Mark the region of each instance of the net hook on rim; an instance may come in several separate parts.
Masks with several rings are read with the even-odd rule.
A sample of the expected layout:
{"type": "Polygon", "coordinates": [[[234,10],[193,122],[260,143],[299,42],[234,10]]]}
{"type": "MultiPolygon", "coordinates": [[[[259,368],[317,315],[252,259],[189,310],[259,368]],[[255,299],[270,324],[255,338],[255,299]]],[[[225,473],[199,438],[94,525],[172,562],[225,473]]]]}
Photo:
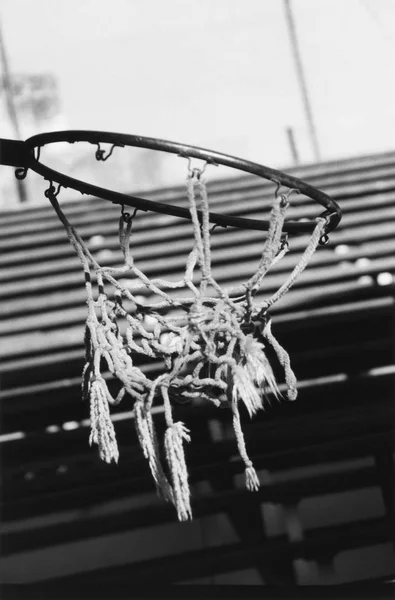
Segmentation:
{"type": "Polygon", "coordinates": [[[322,245],[327,245],[329,242],[329,238],[330,240],[328,233],[333,229],[332,224],[332,220],[338,216],[336,212],[332,212],[327,210],[322,213],[317,219],[317,221],[320,219],[324,219],[326,222],[324,232],[320,239],[319,244],[322,245]]]}
{"type": "Polygon", "coordinates": [[[193,167],[192,164],[192,160],[190,157],[186,157],[188,161],[188,176],[192,179],[194,176],[199,181],[204,173],[206,169],[208,164],[209,164],[208,161],[205,161],[202,167],[193,167]]]}
{"type": "Polygon", "coordinates": [[[28,169],[22,167],[15,170],[15,176],[18,180],[22,180],[26,178],[28,169]]]}
{"type": "Polygon", "coordinates": [[[59,194],[62,187],[62,186],[60,183],[57,188],[53,185],[53,181],[50,181],[47,189],[44,193],[45,197],[49,198],[52,197],[56,198],[59,194]]]}
{"type": "Polygon", "coordinates": [[[125,207],[123,203],[121,206],[121,215],[125,223],[131,223],[135,217],[139,209],[137,208],[136,207],[131,215],[130,213],[125,211],[125,207]]]}
{"type": "Polygon", "coordinates": [[[292,193],[296,193],[299,194],[301,193],[299,189],[295,187],[291,187],[285,192],[280,193],[280,190],[282,186],[282,184],[279,180],[275,179],[272,181],[276,184],[275,195],[276,200],[280,195],[281,197],[281,202],[282,206],[284,206],[289,203],[289,198],[292,193]]]}
{"type": "Polygon", "coordinates": [[[95,153],[95,156],[96,160],[104,162],[111,156],[113,152],[115,147],[121,147],[121,146],[117,144],[113,144],[107,155],[105,155],[105,150],[102,149],[100,143],[97,143],[97,149],[95,153]]]}

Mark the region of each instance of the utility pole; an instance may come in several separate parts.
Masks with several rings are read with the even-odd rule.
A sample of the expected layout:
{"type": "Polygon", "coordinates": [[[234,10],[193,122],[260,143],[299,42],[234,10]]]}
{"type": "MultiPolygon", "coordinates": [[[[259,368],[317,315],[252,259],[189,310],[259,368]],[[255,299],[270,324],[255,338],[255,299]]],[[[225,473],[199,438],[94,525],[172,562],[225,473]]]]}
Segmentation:
{"type": "Polygon", "coordinates": [[[318,162],[320,161],[320,153],[316,130],[310,101],[302,62],[300,52],[294,19],[291,6],[291,0],[284,0],[284,4],[288,29],[291,43],[292,52],[294,57],[297,75],[300,87],[305,113],[306,118],[308,125],[311,142],[313,148],[315,160],[318,162]]]}
{"type": "MultiPolygon", "coordinates": [[[[1,69],[3,76],[3,85],[2,87],[4,91],[9,118],[13,129],[14,137],[17,140],[21,140],[21,136],[17,114],[13,96],[12,83],[12,79],[10,73],[9,64],[0,22],[0,59],[1,69]]],[[[27,199],[26,188],[23,180],[16,179],[16,183],[20,202],[26,202],[27,199]]]]}
{"type": "Polygon", "coordinates": [[[294,165],[298,165],[300,161],[296,145],[294,133],[292,127],[287,127],[286,130],[287,135],[293,159],[294,165]]]}

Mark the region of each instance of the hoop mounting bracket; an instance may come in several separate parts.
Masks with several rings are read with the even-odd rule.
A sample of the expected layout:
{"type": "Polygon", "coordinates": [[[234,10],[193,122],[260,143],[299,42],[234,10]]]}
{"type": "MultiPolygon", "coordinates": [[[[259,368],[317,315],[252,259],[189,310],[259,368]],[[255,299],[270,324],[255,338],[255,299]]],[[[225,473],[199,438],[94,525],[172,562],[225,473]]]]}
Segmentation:
{"type": "Polygon", "coordinates": [[[5,139],[0,138],[0,165],[3,165],[15,167],[27,167],[29,155],[30,153],[29,149],[24,141],[21,141],[5,139]]]}

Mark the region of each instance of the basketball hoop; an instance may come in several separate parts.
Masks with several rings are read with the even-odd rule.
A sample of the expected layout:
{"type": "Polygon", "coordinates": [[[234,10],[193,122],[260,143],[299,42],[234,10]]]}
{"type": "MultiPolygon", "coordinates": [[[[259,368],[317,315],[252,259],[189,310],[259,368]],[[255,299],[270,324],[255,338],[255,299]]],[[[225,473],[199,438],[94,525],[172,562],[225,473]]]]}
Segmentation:
{"type": "Polygon", "coordinates": [[[174,422],[171,403],[174,396],[186,399],[201,398],[220,406],[230,406],[239,453],[245,465],[246,485],[250,491],[259,489],[259,480],[245,447],[238,406],[242,401],[251,417],[261,408],[270,395],[281,396],[266,353],[267,346],[272,348],[284,370],[288,399],[296,400],[297,384],[288,355],[272,333],[269,309],[288,291],[307,265],[318,245],[328,242],[328,234],[340,223],[341,211],[337,204],[323,192],[296,178],[270,168],[215,152],[156,139],[102,132],[65,131],[39,135],[22,142],[0,139],[0,164],[17,167],[16,176],[23,179],[30,168],[50,182],[45,194],[55,210],[81,262],[85,275],[88,310],[85,332],[86,359],[83,374],[83,398],[90,401],[91,419],[90,443],[98,445],[101,458],[107,462],[118,461],[118,448],[109,409],[127,395],[134,400],[135,424],[139,441],[160,494],[175,505],[180,520],[191,518],[190,496],[183,444],[190,441],[189,431],[182,422],[174,422]],[[99,162],[109,159],[115,147],[138,147],[173,153],[189,160],[185,187],[189,208],[170,205],[112,191],[74,179],[51,169],[39,161],[40,147],[57,142],[88,142],[96,146],[95,157],[99,162]],[[135,265],[130,245],[134,217],[138,210],[152,211],[189,219],[192,223],[194,241],[187,258],[183,278],[176,282],[150,278],[135,265]],[[119,267],[102,267],[91,254],[86,244],[61,210],[57,198],[62,187],[99,197],[120,205],[119,240],[125,263],[119,267]],[[269,220],[257,220],[210,212],[204,169],[211,165],[224,165],[272,181],[276,186],[269,220]],[[267,231],[258,268],[254,274],[235,290],[223,289],[213,276],[211,268],[210,224],[267,231]],[[288,252],[287,234],[311,233],[308,244],[299,262],[283,285],[270,297],[258,302],[255,297],[269,269],[288,252]],[[327,209],[312,222],[286,221],[286,213],[292,192],[304,194],[327,209]],[[152,403],[158,398],[163,401],[166,426],[164,449],[170,480],[163,469],[162,450],[157,438],[151,413],[152,403]],[[164,361],[164,372],[150,380],[132,360],[137,354],[164,361]],[[119,393],[113,397],[102,374],[106,367],[119,382],[119,393]],[[148,290],[158,301],[141,304],[141,290],[148,290]],[[125,286],[118,278],[127,272],[134,276],[132,285],[125,286]],[[204,168],[192,167],[191,159],[204,160],[204,168]],[[113,145],[107,155],[100,145],[105,143],[113,145]],[[155,325],[149,331],[145,323],[147,315],[155,325]],[[127,205],[135,209],[132,215],[124,211],[127,205]],[[121,323],[126,323],[126,334],[121,334],[121,323]],[[112,285],[112,295],[105,290],[105,285],[112,285]],[[201,275],[200,284],[194,276],[198,270],[201,275]],[[190,295],[176,294],[181,289],[190,295]]]}

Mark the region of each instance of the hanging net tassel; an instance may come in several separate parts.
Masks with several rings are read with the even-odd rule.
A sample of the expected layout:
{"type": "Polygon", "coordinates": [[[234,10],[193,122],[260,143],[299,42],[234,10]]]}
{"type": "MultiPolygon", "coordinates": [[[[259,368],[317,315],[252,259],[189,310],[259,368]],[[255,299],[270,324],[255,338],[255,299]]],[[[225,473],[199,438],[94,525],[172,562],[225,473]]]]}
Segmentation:
{"type": "Polygon", "coordinates": [[[184,401],[204,398],[218,406],[230,406],[233,414],[233,425],[240,455],[245,465],[246,487],[252,491],[259,489],[259,479],[246,450],[239,412],[239,402],[243,403],[251,417],[264,408],[272,397],[279,399],[281,394],[268,358],[266,345],[272,347],[284,369],[289,398],[293,400],[297,394],[296,378],[291,368],[289,355],[273,336],[267,310],[287,292],[305,268],[325,230],[326,221],[319,218],[306,250],[287,281],[265,302],[257,302],[255,298],[267,273],[288,251],[283,228],[291,190],[286,194],[276,194],[270,216],[269,228],[255,274],[235,290],[223,289],[213,275],[211,263],[211,238],[209,206],[206,184],[199,169],[189,169],[186,186],[193,233],[193,239],[183,274],[179,281],[151,278],[139,269],[135,263],[131,247],[133,217],[123,211],[119,221],[118,235],[124,261],[120,267],[102,267],[61,210],[52,185],[47,194],[81,262],[84,271],[88,310],[85,332],[86,353],[83,374],[83,398],[90,402],[91,420],[90,444],[98,444],[100,457],[107,462],[118,461],[119,454],[109,408],[125,399],[134,402],[134,419],[138,440],[149,466],[158,494],[175,505],[180,521],[192,518],[190,492],[183,444],[190,441],[189,429],[182,423],[173,421],[170,398],[180,398],[184,401]],[[151,410],[154,400],[163,402],[167,427],[162,448],[158,442],[151,410]],[[134,361],[135,355],[165,364],[163,374],[151,380],[134,361]],[[103,373],[104,368],[122,385],[114,398],[109,391],[103,373]],[[156,296],[156,302],[141,302],[141,295],[156,296]],[[171,477],[166,476],[163,460],[167,463],[171,477]],[[188,293],[176,296],[179,289],[188,293]],[[200,270],[200,280],[195,274],[200,270]]]}
{"type": "Polygon", "coordinates": [[[192,514],[190,502],[190,491],[188,481],[188,474],[183,446],[183,440],[190,442],[189,431],[182,422],[176,422],[167,429],[165,435],[165,445],[166,457],[170,470],[172,479],[174,498],[174,502],[177,512],[180,521],[184,521],[192,518],[192,514]]]}
{"type": "Polygon", "coordinates": [[[90,400],[91,412],[90,410],[91,426],[90,445],[97,444],[99,449],[100,458],[109,464],[113,459],[117,464],[119,457],[119,453],[113,424],[110,417],[108,401],[109,392],[106,383],[102,377],[98,377],[91,383],[90,392],[90,400]]]}
{"type": "Polygon", "coordinates": [[[248,370],[239,365],[235,365],[232,370],[233,386],[232,394],[237,398],[240,398],[243,402],[250,416],[253,416],[258,410],[263,408],[262,397],[251,376],[248,370]]]}
{"type": "Polygon", "coordinates": [[[252,334],[247,334],[245,338],[243,346],[244,360],[245,367],[250,381],[258,391],[263,399],[265,399],[272,395],[278,400],[281,395],[272,368],[266,356],[264,344],[255,339],[252,334]]]}
{"type": "Polygon", "coordinates": [[[258,476],[252,462],[248,456],[245,444],[238,407],[237,392],[232,391],[232,399],[231,404],[233,415],[233,425],[239,453],[245,465],[245,478],[246,488],[250,491],[258,491],[260,487],[260,484],[258,476]]]}
{"type": "Polygon", "coordinates": [[[183,441],[190,442],[191,439],[188,430],[183,423],[179,422],[174,423],[173,421],[171,404],[168,389],[168,378],[162,378],[161,385],[161,393],[163,398],[167,428],[165,433],[164,442],[166,458],[171,475],[173,496],[173,501],[180,521],[185,521],[192,518],[192,514],[190,502],[190,491],[188,481],[188,474],[183,445],[183,441]]]}
{"type": "Polygon", "coordinates": [[[153,478],[155,482],[158,494],[166,500],[174,503],[174,497],[172,488],[167,479],[162,467],[159,454],[159,447],[155,431],[151,413],[146,410],[142,402],[137,401],[135,404],[135,426],[141,448],[145,457],[148,461],[153,478]]]}

